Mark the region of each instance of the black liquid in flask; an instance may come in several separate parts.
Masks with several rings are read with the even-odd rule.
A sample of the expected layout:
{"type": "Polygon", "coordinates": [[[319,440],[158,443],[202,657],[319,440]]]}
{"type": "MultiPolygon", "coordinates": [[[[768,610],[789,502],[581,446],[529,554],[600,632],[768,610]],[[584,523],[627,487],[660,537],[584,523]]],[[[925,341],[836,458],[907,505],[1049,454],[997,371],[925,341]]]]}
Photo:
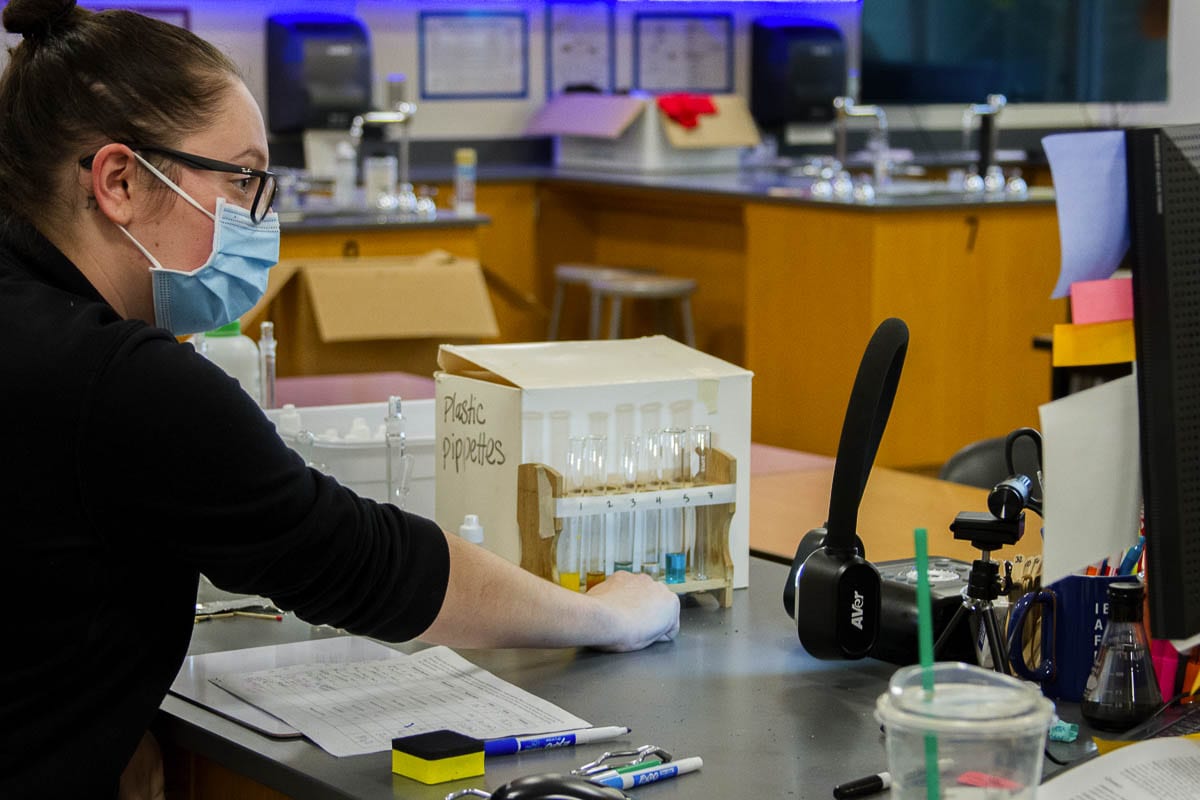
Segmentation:
{"type": "Polygon", "coordinates": [[[1156,711],[1162,701],[1142,621],[1143,586],[1136,582],[1112,583],[1108,588],[1109,617],[1097,657],[1088,680],[1081,703],[1081,714],[1093,728],[1109,731],[1124,731],[1143,721],[1156,711]]]}

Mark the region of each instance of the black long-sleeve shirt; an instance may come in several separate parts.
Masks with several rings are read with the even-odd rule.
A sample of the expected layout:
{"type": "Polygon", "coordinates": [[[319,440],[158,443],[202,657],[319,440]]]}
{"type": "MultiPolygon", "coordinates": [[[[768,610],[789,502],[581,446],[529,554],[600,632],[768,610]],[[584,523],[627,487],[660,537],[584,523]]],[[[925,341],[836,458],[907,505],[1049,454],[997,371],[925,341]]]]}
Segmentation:
{"type": "Polygon", "coordinates": [[[365,499],[307,467],[284,445],[265,416],[225,373],[163,330],[119,317],[71,262],[43,237],[20,223],[0,224],[0,590],[4,598],[4,659],[0,663],[0,796],[98,797],[115,794],[116,781],[177,672],[189,644],[199,572],[226,590],[264,595],[307,620],[389,640],[411,639],[428,627],[440,609],[448,582],[449,558],[444,538],[435,523],[365,499]]]}

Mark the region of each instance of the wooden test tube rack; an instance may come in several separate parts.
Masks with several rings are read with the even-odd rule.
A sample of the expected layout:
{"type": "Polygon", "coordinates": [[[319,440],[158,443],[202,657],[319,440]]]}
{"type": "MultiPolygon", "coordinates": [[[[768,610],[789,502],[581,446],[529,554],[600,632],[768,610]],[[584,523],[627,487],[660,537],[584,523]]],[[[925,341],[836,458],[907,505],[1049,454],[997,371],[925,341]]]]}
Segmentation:
{"type": "Polygon", "coordinates": [[[694,570],[689,570],[685,582],[664,584],[677,594],[712,592],[724,607],[731,607],[733,597],[733,566],[729,545],[729,530],[735,508],[736,486],[736,460],[726,452],[713,448],[708,459],[708,481],[687,486],[630,492],[566,495],[563,474],[544,463],[525,463],[518,466],[518,521],[521,549],[521,567],[554,583],[558,580],[556,559],[557,541],[566,517],[637,511],[692,507],[697,513],[697,531],[707,530],[708,539],[701,551],[705,554],[705,580],[696,580],[694,570]]]}

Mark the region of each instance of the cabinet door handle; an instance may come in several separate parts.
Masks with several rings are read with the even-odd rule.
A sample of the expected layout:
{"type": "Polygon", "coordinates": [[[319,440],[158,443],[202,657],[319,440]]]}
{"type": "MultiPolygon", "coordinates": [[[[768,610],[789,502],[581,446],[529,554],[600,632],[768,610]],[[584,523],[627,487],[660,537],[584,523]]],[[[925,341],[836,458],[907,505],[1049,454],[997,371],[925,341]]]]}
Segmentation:
{"type": "Polygon", "coordinates": [[[345,258],[356,258],[360,255],[358,240],[351,239],[344,242],[342,250],[342,256],[345,258]]]}
{"type": "Polygon", "coordinates": [[[967,252],[973,252],[979,227],[979,218],[973,215],[965,217],[965,222],[968,227],[967,246],[967,252]]]}

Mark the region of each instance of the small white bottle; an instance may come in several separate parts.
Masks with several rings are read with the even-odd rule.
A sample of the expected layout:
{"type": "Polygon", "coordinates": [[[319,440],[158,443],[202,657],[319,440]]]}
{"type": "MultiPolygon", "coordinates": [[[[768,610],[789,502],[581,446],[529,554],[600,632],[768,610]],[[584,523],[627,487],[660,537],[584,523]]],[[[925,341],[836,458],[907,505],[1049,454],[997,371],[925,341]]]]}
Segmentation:
{"type": "Polygon", "coordinates": [[[336,208],[343,209],[357,207],[357,160],[355,148],[348,142],[340,140],[335,147],[335,156],[333,201],[336,208]]]}
{"type": "Polygon", "coordinates": [[[479,545],[483,545],[483,529],[479,522],[478,516],[474,514],[466,514],[462,524],[459,529],[459,536],[466,541],[479,545]]]}
{"type": "Polygon", "coordinates": [[[475,150],[471,148],[460,148],[455,151],[454,193],[454,208],[455,214],[461,217],[471,217],[476,215],[475,195],[476,191],[476,177],[477,155],[475,150]]]}
{"type": "Polygon", "coordinates": [[[241,333],[240,321],[236,320],[226,325],[207,333],[205,339],[205,355],[231,376],[237,380],[242,389],[260,404],[259,351],[254,341],[241,333]]]}

